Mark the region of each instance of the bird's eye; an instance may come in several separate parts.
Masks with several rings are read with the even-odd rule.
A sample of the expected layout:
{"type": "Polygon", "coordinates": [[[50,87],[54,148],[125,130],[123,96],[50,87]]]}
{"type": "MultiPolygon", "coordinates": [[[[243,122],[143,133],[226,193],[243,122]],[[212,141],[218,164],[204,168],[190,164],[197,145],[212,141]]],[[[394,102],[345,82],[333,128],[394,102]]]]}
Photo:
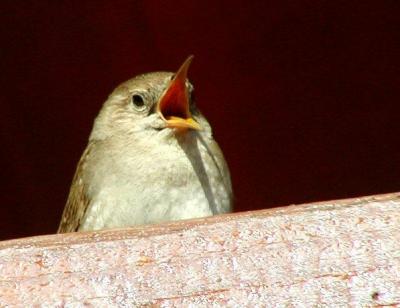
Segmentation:
{"type": "Polygon", "coordinates": [[[141,95],[135,94],[132,97],[132,103],[135,109],[139,111],[144,110],[146,108],[145,104],[144,99],[141,95]]]}

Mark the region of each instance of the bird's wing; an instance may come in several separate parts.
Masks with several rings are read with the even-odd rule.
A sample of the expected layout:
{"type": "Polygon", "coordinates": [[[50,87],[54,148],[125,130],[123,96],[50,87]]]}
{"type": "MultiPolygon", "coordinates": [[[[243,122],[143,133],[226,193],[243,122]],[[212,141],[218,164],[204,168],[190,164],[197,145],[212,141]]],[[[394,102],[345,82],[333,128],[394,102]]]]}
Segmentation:
{"type": "Polygon", "coordinates": [[[225,159],[222,151],[216,141],[215,140],[210,144],[211,150],[215,156],[213,159],[216,159],[216,164],[220,173],[220,175],[224,183],[224,185],[226,189],[229,193],[231,200],[233,197],[232,186],[229,168],[225,159]]]}
{"type": "Polygon", "coordinates": [[[200,137],[200,140],[203,145],[207,150],[209,154],[217,168],[220,176],[223,181],[226,190],[229,194],[232,203],[232,201],[233,197],[232,186],[229,169],[225,159],[222,151],[217,143],[214,139],[208,142],[205,141],[204,138],[200,137]]]}
{"type": "Polygon", "coordinates": [[[74,232],[78,230],[88,207],[90,199],[87,195],[87,187],[84,182],[81,176],[85,167],[86,159],[94,145],[89,144],[81,157],[76,170],[71,186],[67,202],[63,212],[62,217],[57,233],[61,233],[74,232]]]}

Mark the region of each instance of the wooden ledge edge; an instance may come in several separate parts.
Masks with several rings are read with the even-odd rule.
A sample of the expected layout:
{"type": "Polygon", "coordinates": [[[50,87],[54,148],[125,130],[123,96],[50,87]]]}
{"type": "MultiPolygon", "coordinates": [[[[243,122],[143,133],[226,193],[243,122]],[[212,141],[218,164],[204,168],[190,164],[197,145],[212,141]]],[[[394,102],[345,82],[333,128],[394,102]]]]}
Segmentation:
{"type": "Polygon", "coordinates": [[[185,307],[192,306],[245,307],[268,306],[339,307],[346,306],[369,307],[384,307],[400,305],[400,281],[397,276],[400,271],[400,193],[363,197],[290,206],[250,212],[237,213],[206,218],[106,231],[49,235],[0,242],[0,307],[16,306],[21,307],[72,307],[81,306],[104,307],[185,307]]]}
{"type": "Polygon", "coordinates": [[[93,241],[99,242],[116,241],[136,237],[146,237],[163,234],[167,234],[190,230],[195,227],[216,224],[234,220],[238,221],[249,218],[253,218],[273,216],[298,215],[305,212],[324,211],[341,208],[347,208],[366,204],[391,201],[395,202],[400,200],[400,192],[390,193],[350,198],[299,204],[294,204],[267,209],[253,211],[237,212],[201,218],[177,221],[166,222],[157,224],[137,226],[128,228],[122,228],[98,231],[42,235],[23,238],[0,241],[0,249],[5,249],[11,247],[17,247],[21,248],[35,246],[60,246],[75,244],[81,244],[93,241]]]}

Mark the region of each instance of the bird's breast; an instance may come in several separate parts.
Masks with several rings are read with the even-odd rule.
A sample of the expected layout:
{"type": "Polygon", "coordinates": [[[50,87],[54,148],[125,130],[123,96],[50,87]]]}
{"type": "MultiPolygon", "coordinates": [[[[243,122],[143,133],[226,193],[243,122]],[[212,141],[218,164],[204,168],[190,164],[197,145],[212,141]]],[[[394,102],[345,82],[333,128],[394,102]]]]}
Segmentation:
{"type": "Polygon", "coordinates": [[[129,155],[111,155],[103,160],[103,167],[99,167],[93,176],[89,190],[91,201],[80,229],[84,230],[110,228],[155,223],[163,221],[186,219],[213,215],[230,211],[231,203],[230,189],[227,185],[224,176],[229,176],[229,171],[220,169],[226,168],[224,163],[220,162],[221,158],[197,138],[193,139],[159,144],[155,147],[148,146],[142,147],[138,146],[124,150],[129,151],[129,155]]]}

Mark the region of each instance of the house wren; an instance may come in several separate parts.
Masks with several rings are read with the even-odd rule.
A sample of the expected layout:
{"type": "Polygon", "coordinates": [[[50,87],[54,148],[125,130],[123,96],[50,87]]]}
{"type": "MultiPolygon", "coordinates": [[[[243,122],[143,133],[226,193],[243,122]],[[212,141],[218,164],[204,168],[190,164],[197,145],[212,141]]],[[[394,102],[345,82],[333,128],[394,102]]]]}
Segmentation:
{"type": "Polygon", "coordinates": [[[96,119],[86,148],[78,164],[58,231],[60,233],[121,227],[208,216],[232,211],[232,192],[229,171],[221,150],[213,138],[210,125],[195,105],[192,85],[187,79],[187,73],[192,57],[186,60],[175,74],[167,72],[157,72],[140,75],[123,83],[114,90],[104,104],[96,119]]]}

